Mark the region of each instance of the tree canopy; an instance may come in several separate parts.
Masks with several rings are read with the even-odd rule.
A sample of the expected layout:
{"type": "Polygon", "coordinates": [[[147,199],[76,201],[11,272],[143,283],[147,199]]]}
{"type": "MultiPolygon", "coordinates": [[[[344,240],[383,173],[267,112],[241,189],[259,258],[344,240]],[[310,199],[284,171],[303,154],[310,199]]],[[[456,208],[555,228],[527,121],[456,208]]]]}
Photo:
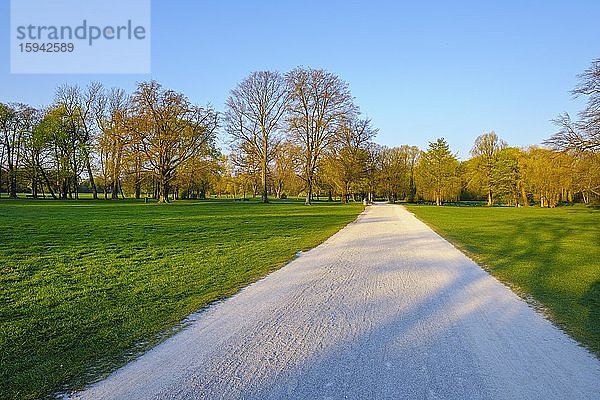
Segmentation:
{"type": "Polygon", "coordinates": [[[252,72],[231,89],[222,116],[213,107],[193,104],[184,94],[164,87],[157,81],[140,82],[133,93],[92,82],[84,88],[74,85],[59,85],[52,105],[39,109],[20,103],[0,104],[0,190],[15,198],[22,191],[33,197],[77,198],[82,191],[112,199],[147,196],[166,203],[171,199],[218,197],[259,197],[266,203],[270,197],[304,196],[306,205],[319,198],[349,202],[383,198],[389,201],[423,201],[438,204],[460,200],[484,201],[487,205],[502,204],[516,206],[539,205],[551,208],[563,203],[600,201],[600,142],[598,138],[600,115],[600,63],[597,59],[580,77],[573,94],[589,100],[575,122],[565,113],[555,120],[560,130],[549,138],[544,147],[512,148],[493,131],[483,133],[475,138],[469,159],[459,161],[444,138],[431,142],[425,150],[406,145],[387,147],[375,143],[378,129],[370,118],[361,114],[347,82],[327,70],[298,67],[286,73],[271,71],[252,72]],[[219,149],[218,133],[224,133],[229,149],[219,149]]]}

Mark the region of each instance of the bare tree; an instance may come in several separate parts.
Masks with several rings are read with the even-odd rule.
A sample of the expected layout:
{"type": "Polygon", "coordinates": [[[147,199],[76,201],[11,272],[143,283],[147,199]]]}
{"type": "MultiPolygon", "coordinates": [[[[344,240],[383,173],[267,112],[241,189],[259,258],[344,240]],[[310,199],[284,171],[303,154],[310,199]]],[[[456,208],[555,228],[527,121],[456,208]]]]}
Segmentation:
{"type": "Polygon", "coordinates": [[[559,131],[555,133],[552,137],[544,142],[556,149],[575,153],[588,152],[596,152],[600,151],[600,59],[596,59],[588,69],[578,76],[579,83],[571,93],[576,97],[584,96],[588,98],[587,104],[584,110],[579,113],[579,121],[574,122],[567,113],[560,114],[553,122],[559,127],[559,131]]]}
{"type": "Polygon", "coordinates": [[[596,152],[600,151],[600,121],[595,121],[592,119],[583,119],[579,121],[573,121],[568,113],[563,113],[552,121],[560,130],[543,143],[555,149],[573,153],[592,152],[596,152]]]}
{"type": "Polygon", "coordinates": [[[210,106],[206,108],[194,105],[182,94],[174,91],[165,89],[157,81],[141,82],[133,96],[132,102],[131,115],[127,120],[128,129],[138,135],[140,139],[140,146],[159,181],[158,196],[159,202],[169,202],[170,182],[178,166],[211,145],[215,138],[215,133],[218,126],[218,114],[210,106]]]}
{"type": "Polygon", "coordinates": [[[240,83],[231,92],[226,104],[227,109],[225,116],[226,130],[232,138],[236,151],[244,151],[252,153],[245,159],[255,159],[260,162],[262,199],[263,204],[268,202],[268,167],[274,156],[277,147],[281,141],[281,137],[278,133],[281,127],[281,121],[286,109],[289,97],[284,77],[278,72],[270,71],[258,71],[251,74],[240,83]]]}
{"type": "Polygon", "coordinates": [[[330,146],[336,135],[347,121],[351,120],[356,111],[348,84],[332,73],[322,70],[296,68],[287,74],[288,89],[290,94],[290,104],[288,108],[288,128],[290,139],[302,148],[304,164],[302,178],[305,182],[307,190],[305,204],[311,204],[316,170],[326,148],[330,146]]]}

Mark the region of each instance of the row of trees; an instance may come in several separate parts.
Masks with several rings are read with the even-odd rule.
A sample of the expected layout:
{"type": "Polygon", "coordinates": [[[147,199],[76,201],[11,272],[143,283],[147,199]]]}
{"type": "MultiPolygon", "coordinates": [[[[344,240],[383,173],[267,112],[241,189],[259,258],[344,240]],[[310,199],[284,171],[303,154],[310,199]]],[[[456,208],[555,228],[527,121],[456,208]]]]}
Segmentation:
{"type": "Polygon", "coordinates": [[[460,163],[451,153],[446,142],[442,139],[430,144],[428,150],[422,154],[416,170],[416,179],[419,198],[432,201],[439,205],[444,201],[471,200],[486,199],[488,206],[497,203],[518,206],[526,206],[535,202],[544,207],[554,207],[560,203],[571,203],[578,201],[589,203],[600,199],[600,154],[590,153],[576,155],[550,149],[533,146],[526,150],[508,146],[493,132],[482,134],[477,138],[471,151],[472,158],[460,163]]]}
{"type": "Polygon", "coordinates": [[[75,86],[64,85],[57,89],[54,105],[44,109],[38,109],[22,104],[0,104],[0,130],[2,145],[0,179],[4,174],[9,196],[16,197],[19,184],[29,189],[33,197],[46,192],[54,198],[78,198],[83,176],[94,198],[98,197],[97,180],[101,180],[105,197],[116,197],[121,190],[123,180],[131,181],[136,197],[140,197],[144,180],[150,178],[153,188],[151,193],[161,201],[167,201],[176,170],[191,160],[203,161],[216,153],[214,146],[219,115],[211,108],[194,105],[182,94],[165,89],[156,81],[139,83],[136,93],[128,95],[121,89],[105,90],[99,83],[92,83],[85,89],[75,86]]]}
{"type": "Polygon", "coordinates": [[[154,81],[140,83],[134,93],[129,94],[119,88],[106,89],[96,82],[83,89],[72,84],[58,87],[53,105],[40,110],[24,104],[0,104],[0,191],[5,190],[14,198],[19,190],[27,190],[32,197],[77,198],[81,190],[89,191],[95,199],[103,192],[105,198],[129,195],[138,198],[145,194],[166,203],[171,198],[204,198],[209,194],[217,196],[260,196],[265,203],[272,196],[304,195],[307,205],[316,197],[339,198],[344,202],[366,198],[384,197],[390,200],[424,200],[440,204],[445,201],[485,199],[489,205],[496,203],[523,205],[538,202],[543,206],[553,207],[561,202],[594,201],[600,197],[600,99],[600,64],[597,60],[580,78],[581,83],[573,93],[589,97],[588,106],[573,123],[567,114],[556,119],[559,131],[546,142],[547,147],[511,148],[493,132],[483,134],[475,140],[469,160],[460,162],[442,137],[423,151],[413,146],[387,148],[373,142],[377,132],[368,118],[362,118],[346,83],[328,71],[299,67],[285,74],[273,71],[253,72],[231,91],[221,116],[213,108],[193,104],[183,94],[164,88],[154,81]],[[229,154],[224,154],[215,146],[219,125],[229,141],[229,154]]]}

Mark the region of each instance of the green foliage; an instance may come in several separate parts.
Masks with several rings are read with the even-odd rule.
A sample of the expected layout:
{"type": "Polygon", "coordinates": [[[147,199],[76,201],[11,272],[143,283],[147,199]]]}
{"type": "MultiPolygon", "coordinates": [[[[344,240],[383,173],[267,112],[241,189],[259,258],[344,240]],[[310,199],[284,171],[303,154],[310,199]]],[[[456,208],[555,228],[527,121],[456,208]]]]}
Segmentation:
{"type": "Polygon", "coordinates": [[[31,399],[50,394],[67,384],[76,386],[89,381],[125,362],[135,353],[150,347],[170,333],[186,315],[216,300],[226,297],[290,260],[297,251],[313,247],[353,220],[363,207],[357,204],[346,206],[317,203],[310,208],[298,203],[272,203],[268,205],[232,202],[178,202],[168,206],[133,201],[117,202],[92,202],[4,201],[0,202],[0,303],[0,399],[31,399]]]}
{"type": "Polygon", "coordinates": [[[437,231],[465,251],[501,281],[505,282],[526,298],[531,296],[543,306],[552,320],[593,351],[600,356],[600,211],[581,207],[569,207],[554,209],[527,208],[447,207],[409,206],[410,210],[437,231]]]}
{"type": "Polygon", "coordinates": [[[451,152],[448,144],[443,138],[439,138],[434,142],[430,142],[427,151],[423,153],[419,161],[416,177],[417,180],[416,185],[421,197],[427,200],[435,201],[437,205],[441,205],[442,200],[456,200],[460,193],[460,180],[458,176],[459,167],[459,163],[457,159],[451,152]]]}
{"type": "Polygon", "coordinates": [[[403,200],[414,201],[416,192],[415,181],[415,171],[421,152],[416,146],[410,146],[405,145],[391,148],[384,147],[380,150],[376,166],[378,170],[376,174],[377,182],[377,193],[384,196],[390,201],[403,200]]]}

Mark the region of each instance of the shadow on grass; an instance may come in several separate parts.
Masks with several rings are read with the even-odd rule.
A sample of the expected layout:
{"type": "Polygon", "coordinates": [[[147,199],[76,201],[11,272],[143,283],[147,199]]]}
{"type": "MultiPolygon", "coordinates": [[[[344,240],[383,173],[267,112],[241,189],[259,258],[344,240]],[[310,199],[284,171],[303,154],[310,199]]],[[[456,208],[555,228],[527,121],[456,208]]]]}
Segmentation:
{"type": "Polygon", "coordinates": [[[582,207],[548,210],[536,208],[524,209],[474,209],[464,211],[460,209],[412,209],[442,235],[464,250],[475,260],[524,298],[549,316],[551,320],[600,357],[600,337],[597,305],[600,300],[600,292],[596,287],[600,274],[600,236],[598,232],[598,212],[582,207]]]}

